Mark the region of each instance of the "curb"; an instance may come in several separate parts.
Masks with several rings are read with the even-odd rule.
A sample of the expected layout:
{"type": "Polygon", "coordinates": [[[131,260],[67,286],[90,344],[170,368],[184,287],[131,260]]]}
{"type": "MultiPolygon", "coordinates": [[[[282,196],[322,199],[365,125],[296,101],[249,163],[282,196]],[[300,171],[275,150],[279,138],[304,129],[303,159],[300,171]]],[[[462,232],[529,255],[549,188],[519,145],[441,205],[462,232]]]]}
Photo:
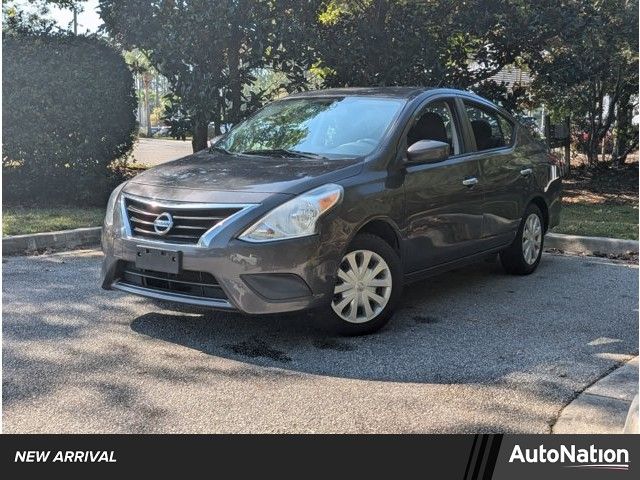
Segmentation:
{"type": "Polygon", "coordinates": [[[556,249],[567,252],[590,254],[601,254],[622,255],[632,253],[637,253],[639,250],[639,242],[634,240],[628,240],[600,237],[593,237],[548,233],[545,237],[545,249],[556,249]]]}
{"type": "MultiPolygon", "coordinates": [[[[67,250],[82,246],[92,246],[100,244],[101,226],[69,230],[3,237],[2,243],[3,255],[11,255],[20,254],[31,251],[38,251],[48,249],[67,250]]],[[[565,252],[589,254],[601,254],[622,255],[639,252],[639,241],[600,237],[591,237],[549,233],[545,237],[545,248],[561,250],[565,252]]]]}
{"type": "Polygon", "coordinates": [[[638,357],[636,356],[598,380],[583,391],[561,411],[552,429],[553,434],[608,434],[623,433],[626,427],[628,433],[640,433],[638,430],[632,432],[629,430],[638,427],[636,412],[635,424],[631,414],[632,421],[627,421],[632,403],[638,392],[638,357]]]}
{"type": "Polygon", "coordinates": [[[101,232],[101,227],[78,228],[77,229],[24,235],[9,236],[2,238],[2,251],[3,255],[19,255],[28,252],[39,251],[48,249],[61,250],[67,250],[79,247],[88,246],[94,246],[100,244],[101,232]]]}

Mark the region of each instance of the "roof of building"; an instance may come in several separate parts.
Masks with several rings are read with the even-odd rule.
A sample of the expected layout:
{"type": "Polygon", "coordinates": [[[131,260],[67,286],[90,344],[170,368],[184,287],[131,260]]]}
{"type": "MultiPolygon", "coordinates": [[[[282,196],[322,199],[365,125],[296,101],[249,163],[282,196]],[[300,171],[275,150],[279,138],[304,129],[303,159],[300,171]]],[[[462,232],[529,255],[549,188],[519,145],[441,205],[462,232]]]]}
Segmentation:
{"type": "Polygon", "coordinates": [[[511,65],[503,68],[495,75],[488,79],[500,84],[505,83],[508,88],[512,88],[516,85],[529,85],[533,79],[529,72],[511,65]]]}

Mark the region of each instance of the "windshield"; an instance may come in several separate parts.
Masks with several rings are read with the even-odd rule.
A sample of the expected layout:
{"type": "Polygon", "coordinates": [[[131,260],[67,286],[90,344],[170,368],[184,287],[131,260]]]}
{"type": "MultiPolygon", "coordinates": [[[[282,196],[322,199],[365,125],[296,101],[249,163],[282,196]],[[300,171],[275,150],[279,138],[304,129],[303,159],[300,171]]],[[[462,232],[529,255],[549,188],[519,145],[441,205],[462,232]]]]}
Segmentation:
{"type": "Polygon", "coordinates": [[[379,144],[385,132],[404,104],[404,100],[387,98],[354,97],[304,98],[279,101],[266,106],[255,115],[232,129],[230,133],[214,146],[232,153],[259,154],[275,153],[280,155],[319,156],[329,158],[341,158],[365,155],[373,151],[379,144]]]}

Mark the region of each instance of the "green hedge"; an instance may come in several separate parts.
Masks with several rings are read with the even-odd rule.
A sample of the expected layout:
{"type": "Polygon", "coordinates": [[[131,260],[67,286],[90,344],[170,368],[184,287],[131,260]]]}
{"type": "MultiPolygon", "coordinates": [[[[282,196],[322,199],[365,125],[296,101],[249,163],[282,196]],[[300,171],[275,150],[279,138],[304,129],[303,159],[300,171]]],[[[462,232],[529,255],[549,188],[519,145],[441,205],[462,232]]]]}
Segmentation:
{"type": "Polygon", "coordinates": [[[2,160],[4,201],[10,204],[104,204],[111,190],[122,178],[126,161],[133,144],[136,122],[135,116],[136,102],[132,75],[119,52],[98,38],[77,36],[13,35],[3,37],[3,156],[2,160]]]}

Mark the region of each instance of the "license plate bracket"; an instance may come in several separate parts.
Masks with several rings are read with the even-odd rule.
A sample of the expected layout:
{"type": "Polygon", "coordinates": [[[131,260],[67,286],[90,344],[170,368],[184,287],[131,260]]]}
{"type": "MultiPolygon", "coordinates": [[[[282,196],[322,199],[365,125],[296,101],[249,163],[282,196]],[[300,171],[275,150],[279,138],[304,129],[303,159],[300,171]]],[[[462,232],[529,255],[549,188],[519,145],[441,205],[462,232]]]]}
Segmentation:
{"type": "Polygon", "coordinates": [[[136,246],[136,258],[135,263],[136,267],[140,269],[156,271],[166,273],[177,274],[181,272],[182,266],[182,252],[174,250],[161,249],[143,246],[136,246]]]}

